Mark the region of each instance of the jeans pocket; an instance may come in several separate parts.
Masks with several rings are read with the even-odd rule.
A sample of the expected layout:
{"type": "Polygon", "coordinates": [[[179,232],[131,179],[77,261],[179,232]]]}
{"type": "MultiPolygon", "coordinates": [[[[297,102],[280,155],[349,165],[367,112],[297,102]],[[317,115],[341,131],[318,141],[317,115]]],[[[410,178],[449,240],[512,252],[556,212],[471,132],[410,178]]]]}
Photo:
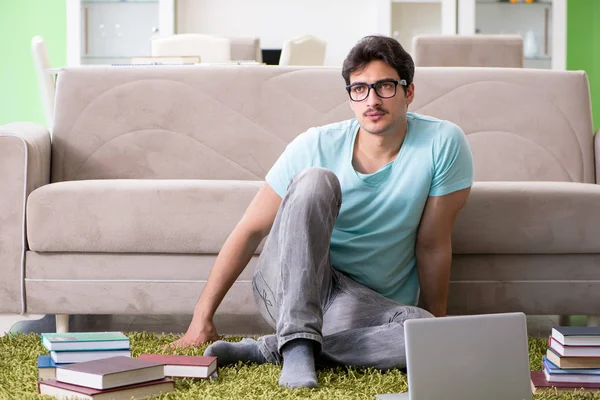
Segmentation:
{"type": "Polygon", "coordinates": [[[259,271],[255,273],[253,280],[253,290],[256,302],[259,310],[264,319],[275,328],[277,315],[276,314],[276,300],[273,292],[264,278],[262,272],[259,271]]]}

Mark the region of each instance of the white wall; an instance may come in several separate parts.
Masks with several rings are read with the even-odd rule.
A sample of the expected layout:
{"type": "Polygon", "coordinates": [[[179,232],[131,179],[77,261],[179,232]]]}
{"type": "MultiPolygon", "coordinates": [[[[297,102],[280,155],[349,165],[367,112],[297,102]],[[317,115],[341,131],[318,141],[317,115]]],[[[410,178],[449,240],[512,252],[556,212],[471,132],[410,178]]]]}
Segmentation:
{"type": "Polygon", "coordinates": [[[340,67],[349,49],[362,37],[369,34],[390,34],[391,9],[389,0],[227,0],[177,0],[177,20],[176,27],[177,33],[205,33],[232,36],[260,37],[262,48],[281,48],[285,40],[302,34],[311,34],[328,42],[325,65],[340,67]]]}
{"type": "Polygon", "coordinates": [[[441,3],[400,3],[394,2],[391,8],[392,12],[391,21],[392,36],[403,46],[405,50],[412,54],[414,53],[412,46],[413,37],[417,35],[426,34],[431,34],[438,35],[442,33],[441,24],[441,3]]]}

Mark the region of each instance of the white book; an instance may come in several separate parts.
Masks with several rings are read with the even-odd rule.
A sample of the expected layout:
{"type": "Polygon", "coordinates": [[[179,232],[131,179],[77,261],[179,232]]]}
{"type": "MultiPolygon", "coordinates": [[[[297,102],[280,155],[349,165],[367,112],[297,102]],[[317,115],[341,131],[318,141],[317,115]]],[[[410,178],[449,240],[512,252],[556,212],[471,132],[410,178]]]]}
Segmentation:
{"type": "Polygon", "coordinates": [[[99,350],[92,350],[90,351],[51,351],[50,353],[51,357],[55,363],[75,363],[95,360],[118,356],[131,357],[131,350],[111,350],[107,351],[99,350]]]}
{"type": "Polygon", "coordinates": [[[543,369],[544,375],[547,381],[551,383],[600,383],[600,375],[569,374],[550,374],[544,367],[543,369]]]}

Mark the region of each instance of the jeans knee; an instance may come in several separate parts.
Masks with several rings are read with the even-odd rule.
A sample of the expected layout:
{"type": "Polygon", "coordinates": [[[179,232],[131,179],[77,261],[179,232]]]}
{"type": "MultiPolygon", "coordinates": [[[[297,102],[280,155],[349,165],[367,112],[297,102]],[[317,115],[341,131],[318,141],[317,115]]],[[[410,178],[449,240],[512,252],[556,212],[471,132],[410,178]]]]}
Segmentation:
{"type": "Polygon", "coordinates": [[[336,175],[329,169],[318,167],[312,167],[303,170],[293,178],[288,191],[295,196],[299,196],[311,201],[326,201],[324,202],[334,201],[338,208],[341,204],[341,185],[336,175]]]}
{"type": "Polygon", "coordinates": [[[410,306],[401,306],[394,310],[391,314],[389,319],[389,323],[398,323],[403,324],[405,320],[411,319],[426,318],[430,318],[435,317],[430,313],[428,311],[418,307],[410,306]]]}

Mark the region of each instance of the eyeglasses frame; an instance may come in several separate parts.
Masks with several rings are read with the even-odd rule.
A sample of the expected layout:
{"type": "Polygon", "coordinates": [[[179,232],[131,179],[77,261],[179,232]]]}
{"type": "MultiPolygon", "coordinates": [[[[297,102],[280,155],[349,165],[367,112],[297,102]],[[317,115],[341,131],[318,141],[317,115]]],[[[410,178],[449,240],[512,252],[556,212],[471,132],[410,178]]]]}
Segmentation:
{"type": "Polygon", "coordinates": [[[407,86],[407,81],[404,79],[399,80],[389,79],[381,79],[372,84],[368,84],[363,82],[356,82],[345,87],[348,93],[350,100],[354,102],[361,102],[365,100],[369,97],[371,89],[373,89],[378,97],[385,99],[389,98],[393,98],[397,93],[397,86],[399,85],[403,86],[407,86]],[[376,85],[384,82],[395,83],[395,90],[394,95],[388,97],[384,97],[379,94],[376,89],[376,85]],[[367,86],[368,90],[366,96],[360,100],[356,100],[352,99],[350,92],[352,88],[352,87],[361,85],[367,86]]]}

